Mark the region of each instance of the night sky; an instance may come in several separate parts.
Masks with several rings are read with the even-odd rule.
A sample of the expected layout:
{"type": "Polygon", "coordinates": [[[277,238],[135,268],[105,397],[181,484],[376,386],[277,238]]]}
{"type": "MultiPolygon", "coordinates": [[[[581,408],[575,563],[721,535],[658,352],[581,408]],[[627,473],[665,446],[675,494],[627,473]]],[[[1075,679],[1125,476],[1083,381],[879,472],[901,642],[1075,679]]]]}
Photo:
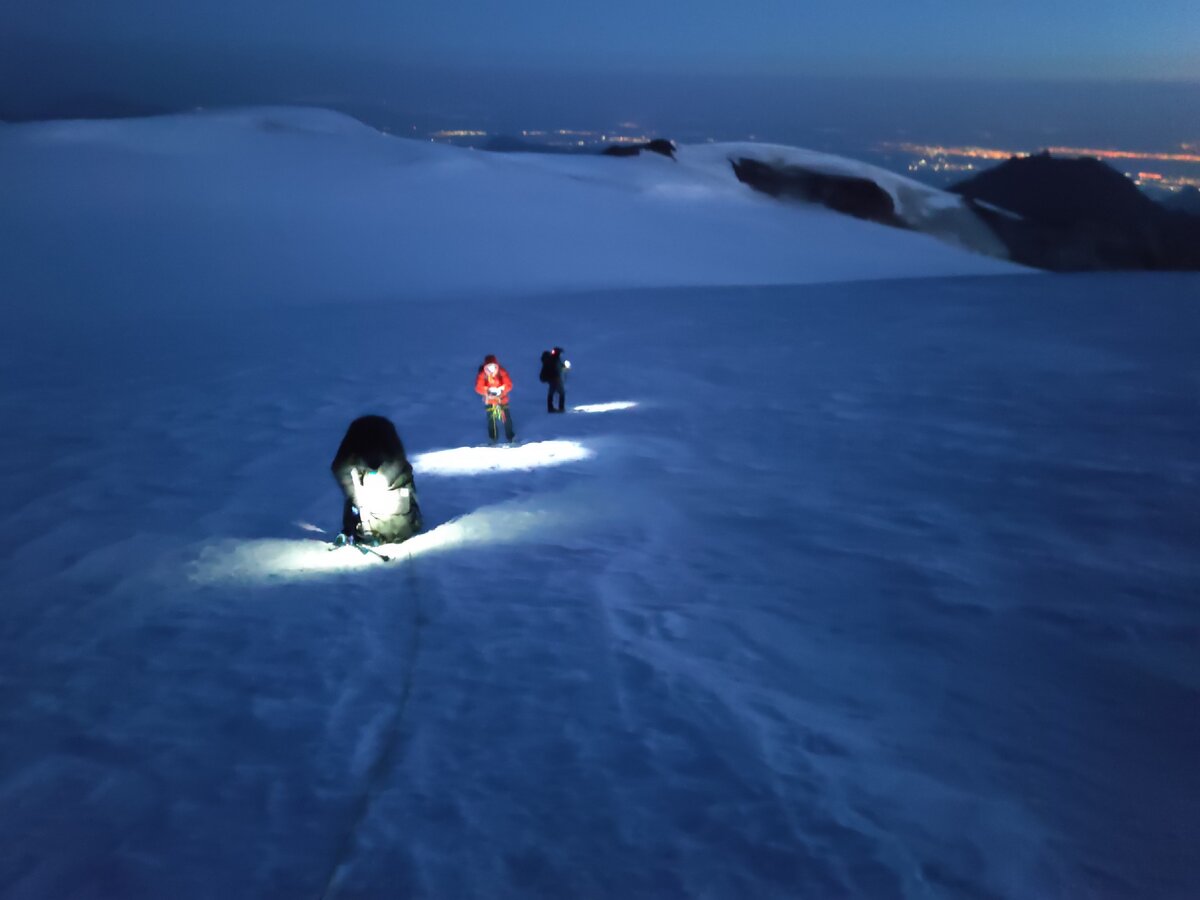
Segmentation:
{"type": "Polygon", "coordinates": [[[911,123],[927,139],[953,140],[1010,128],[1014,140],[1065,127],[1074,140],[1171,144],[1200,138],[1195,116],[1200,99],[1200,2],[1164,0],[1150,6],[1110,0],[1027,0],[1006,3],[936,0],[801,3],[796,0],[689,0],[687,4],[624,0],[579,5],[560,0],[399,2],[381,0],[181,3],[176,0],[0,0],[0,119],[159,111],[205,105],[320,102],[371,118],[373,108],[388,108],[397,115],[512,128],[524,123],[586,126],[638,117],[664,128],[714,132],[719,138],[761,132],[777,139],[794,138],[779,123],[806,121],[816,130],[860,129],[866,116],[888,137],[911,123]]]}

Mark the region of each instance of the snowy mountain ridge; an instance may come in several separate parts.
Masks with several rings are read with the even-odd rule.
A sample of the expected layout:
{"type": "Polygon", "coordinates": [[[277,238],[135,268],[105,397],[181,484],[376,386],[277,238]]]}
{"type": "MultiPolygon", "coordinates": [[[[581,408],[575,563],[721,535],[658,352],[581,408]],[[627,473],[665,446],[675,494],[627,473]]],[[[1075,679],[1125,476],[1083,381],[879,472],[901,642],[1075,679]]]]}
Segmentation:
{"type": "MultiPolygon", "coordinates": [[[[819,207],[774,203],[735,180],[730,156],[751,153],[862,172],[862,164],[796,149],[751,145],[709,145],[681,148],[678,163],[654,155],[631,158],[486,153],[384,135],[341,113],[306,108],[269,108],[174,115],[149,119],[25,124],[0,126],[0,169],[6,173],[6,201],[0,208],[0,229],[16,236],[0,254],[0,275],[28,302],[56,302],[86,282],[95,303],[121,283],[118,299],[187,306],[212,303],[312,303],[334,298],[390,298],[490,291],[544,293],[602,288],[807,283],[899,277],[1015,273],[1025,270],[924,236],[854,220],[819,207]],[[69,246],[69,270],[30,270],[20,262],[30,256],[62,259],[69,246]]],[[[962,200],[871,168],[912,220],[942,217],[962,200]]]]}

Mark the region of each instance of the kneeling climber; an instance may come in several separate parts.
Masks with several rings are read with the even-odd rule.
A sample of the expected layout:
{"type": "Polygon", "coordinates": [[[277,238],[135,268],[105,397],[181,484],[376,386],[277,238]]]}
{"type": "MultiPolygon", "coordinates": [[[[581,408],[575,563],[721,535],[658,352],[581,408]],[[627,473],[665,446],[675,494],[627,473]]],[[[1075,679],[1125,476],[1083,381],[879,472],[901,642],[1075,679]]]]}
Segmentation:
{"type": "Polygon", "coordinates": [[[411,467],[394,425],[384,417],[369,415],[354,420],[350,425],[330,467],[345,496],[342,530],[335,542],[372,544],[401,542],[420,531],[422,523],[411,467]]]}

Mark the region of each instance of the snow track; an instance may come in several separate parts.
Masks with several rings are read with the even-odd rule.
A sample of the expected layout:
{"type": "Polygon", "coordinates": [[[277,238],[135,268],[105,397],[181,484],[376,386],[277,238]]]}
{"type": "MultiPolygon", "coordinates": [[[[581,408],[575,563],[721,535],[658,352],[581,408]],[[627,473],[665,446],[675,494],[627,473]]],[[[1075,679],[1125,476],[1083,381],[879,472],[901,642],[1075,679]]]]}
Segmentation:
{"type": "MultiPolygon", "coordinates": [[[[373,739],[363,744],[363,752],[373,757],[365,767],[362,776],[363,782],[359,801],[354,805],[320,895],[322,900],[337,896],[345,871],[352,861],[362,827],[370,815],[372,804],[385,788],[389,780],[396,776],[395,768],[401,754],[406,714],[412,694],[415,675],[420,658],[422,632],[428,621],[421,605],[424,587],[409,565],[403,593],[405,603],[412,611],[412,620],[409,625],[410,643],[401,651],[406,664],[392,709],[386,712],[378,729],[368,729],[368,733],[374,732],[373,739]]],[[[390,656],[395,653],[395,648],[380,648],[381,654],[390,656]]]]}

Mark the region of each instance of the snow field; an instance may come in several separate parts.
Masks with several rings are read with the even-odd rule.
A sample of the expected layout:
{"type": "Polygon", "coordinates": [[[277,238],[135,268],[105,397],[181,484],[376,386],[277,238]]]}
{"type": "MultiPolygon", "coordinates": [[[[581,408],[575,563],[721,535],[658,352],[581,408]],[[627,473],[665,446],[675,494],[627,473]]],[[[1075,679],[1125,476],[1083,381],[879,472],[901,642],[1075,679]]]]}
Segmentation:
{"type": "Polygon", "coordinates": [[[948,280],[522,299],[495,323],[484,303],[316,308],[238,318],[84,316],[63,323],[30,311],[4,354],[23,389],[3,393],[5,481],[4,735],[3,816],[0,837],[13,851],[0,874],[9,896],[203,896],[252,888],[257,895],[369,896],[383,890],[415,896],[1008,896],[1119,892],[1171,897],[1190,890],[1195,756],[1197,521],[1190,278],[948,280]],[[557,465],[416,475],[431,536],[455,526],[458,540],[393,564],[318,549],[296,520],[335,528],[341,501],[326,466],[349,419],[368,410],[391,415],[415,458],[485,441],[485,417],[470,387],[480,358],[494,351],[518,380],[513,409],[522,448],[455,451],[461,460],[570,441],[593,454],[557,465]],[[569,405],[631,400],[639,405],[602,414],[545,415],[536,356],[554,342],[574,359],[569,405]],[[283,568],[289,546],[354,560],[344,571],[309,575],[283,568]],[[59,454],[44,473],[26,447],[51,445],[59,454]],[[1131,292],[1159,298],[1130,318],[1131,292]]]}
{"type": "MultiPolygon", "coordinates": [[[[387,138],[341,116],[310,110],[260,110],[129,122],[0,126],[0,288],[8,301],[0,341],[0,882],[4,898],[411,897],[1187,897],[1200,893],[1191,852],[1198,842],[1200,483],[1196,276],[960,277],[1013,273],[1014,267],[917,235],[771,201],[734,182],[721,148],[686,148],[670,160],[491,156],[387,138]],[[392,417],[414,458],[427,530],[394,563],[322,548],[312,528],[336,529],[342,501],[327,467],[348,422],[367,411],[392,417]],[[490,449],[472,378],[488,352],[512,371],[518,448],[490,449]],[[557,343],[573,359],[566,416],[544,414],[539,352],[557,343]]],[[[951,228],[956,211],[901,178],[887,184],[906,212],[951,228]]],[[[858,172],[854,163],[763,147],[772,157],[858,172]]]]}

